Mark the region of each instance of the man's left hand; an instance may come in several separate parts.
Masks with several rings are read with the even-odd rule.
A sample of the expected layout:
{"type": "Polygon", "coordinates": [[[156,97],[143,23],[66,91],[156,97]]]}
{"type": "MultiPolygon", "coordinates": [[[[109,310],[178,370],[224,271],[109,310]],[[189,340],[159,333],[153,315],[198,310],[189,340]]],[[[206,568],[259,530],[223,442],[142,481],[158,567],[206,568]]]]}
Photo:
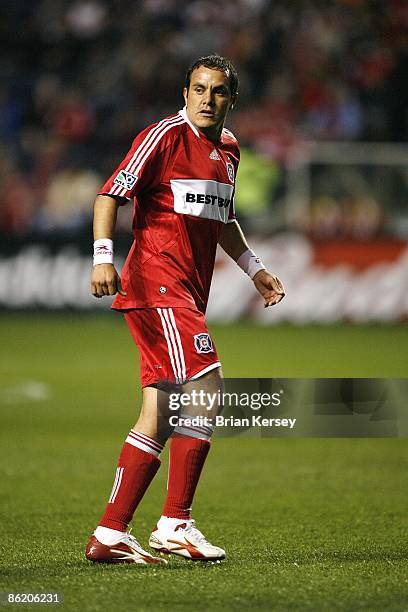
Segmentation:
{"type": "Polygon", "coordinates": [[[257,272],[253,279],[252,279],[257,290],[264,299],[264,307],[272,306],[279,303],[285,295],[285,290],[283,285],[277,276],[264,269],[257,272]]]}

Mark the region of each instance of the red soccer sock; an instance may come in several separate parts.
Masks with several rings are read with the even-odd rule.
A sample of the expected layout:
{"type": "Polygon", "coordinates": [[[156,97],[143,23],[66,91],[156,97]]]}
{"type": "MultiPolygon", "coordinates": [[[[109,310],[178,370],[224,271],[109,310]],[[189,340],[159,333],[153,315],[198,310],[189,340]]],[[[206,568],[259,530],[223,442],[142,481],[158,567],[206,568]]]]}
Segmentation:
{"type": "Polygon", "coordinates": [[[168,488],[166,500],[163,508],[162,515],[164,516],[183,519],[190,519],[191,506],[196,489],[202,470],[205,461],[211,445],[208,440],[199,439],[191,437],[178,436],[172,438],[170,449],[168,488]]]}
{"type": "Polygon", "coordinates": [[[127,442],[125,442],[120,455],[116,472],[116,476],[109,501],[99,525],[105,527],[121,531],[126,531],[136,509],[147,489],[159,468],[161,462],[158,457],[127,442]]]}

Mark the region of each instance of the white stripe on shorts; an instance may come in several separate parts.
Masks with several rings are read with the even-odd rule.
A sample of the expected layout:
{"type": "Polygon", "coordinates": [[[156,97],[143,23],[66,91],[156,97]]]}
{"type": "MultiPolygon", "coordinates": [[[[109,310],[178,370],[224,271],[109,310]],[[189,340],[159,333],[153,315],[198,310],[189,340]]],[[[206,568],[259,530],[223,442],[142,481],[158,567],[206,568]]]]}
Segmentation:
{"type": "Polygon", "coordinates": [[[185,382],[187,378],[186,368],[183,349],[179,332],[177,326],[172,308],[169,308],[168,311],[170,318],[171,323],[172,323],[176,339],[177,344],[178,346],[182,369],[182,374],[183,382],[185,382]]]}
{"type": "Polygon", "coordinates": [[[204,368],[189,379],[190,381],[195,380],[199,378],[208,372],[216,368],[221,367],[221,362],[217,361],[204,368]]]}
{"type": "Polygon", "coordinates": [[[161,321],[168,348],[169,355],[176,383],[180,385],[181,379],[180,381],[179,365],[178,360],[177,362],[173,353],[173,345],[168,332],[167,323],[163,313],[163,309],[157,307],[157,311],[161,319],[161,321]]]}
{"type": "Polygon", "coordinates": [[[180,373],[180,382],[184,383],[186,379],[186,369],[183,350],[179,333],[177,327],[172,309],[168,308],[169,309],[164,309],[163,315],[168,325],[169,334],[172,341],[173,347],[175,350],[175,355],[179,365],[178,369],[180,373]]]}

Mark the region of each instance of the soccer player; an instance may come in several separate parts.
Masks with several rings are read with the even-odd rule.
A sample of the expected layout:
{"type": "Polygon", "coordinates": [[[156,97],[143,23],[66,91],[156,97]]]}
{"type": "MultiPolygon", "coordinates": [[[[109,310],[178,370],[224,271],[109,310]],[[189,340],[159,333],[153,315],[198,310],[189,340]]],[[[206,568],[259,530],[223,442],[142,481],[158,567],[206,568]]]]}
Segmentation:
{"type": "Polygon", "coordinates": [[[161,380],[172,381],[183,389],[221,389],[221,367],[214,344],[206,326],[205,315],[217,245],[221,246],[251,278],[266,307],[279,303],[285,294],[280,279],[268,271],[248,245],[234,215],[234,188],[239,159],[239,148],[236,138],[224,126],[227,115],[236,102],[238,89],[237,73],[230,61],[217,55],[211,55],[197,60],[188,70],[183,92],[185,107],[178,112],[148,127],[136,137],[127,155],[96,197],[94,208],[94,265],[91,282],[93,296],[116,295],[112,308],[122,312],[140,353],[140,370],[143,398],[140,416],[126,438],[118,461],[114,483],[105,511],[86,548],[86,557],[94,562],[162,563],[163,559],[145,551],[127,529],[137,507],[160,466],[159,456],[170,434],[171,438],[167,494],[161,516],[150,537],[149,546],[157,551],[179,555],[188,559],[217,560],[226,557],[223,549],[209,543],[195,525],[191,515],[193,497],[210,447],[211,427],[191,427],[182,422],[173,429],[162,425],[158,412],[158,396],[161,380]],[[134,239],[120,278],[113,264],[113,237],[118,207],[133,198],[135,202],[133,226],[134,239]]]}

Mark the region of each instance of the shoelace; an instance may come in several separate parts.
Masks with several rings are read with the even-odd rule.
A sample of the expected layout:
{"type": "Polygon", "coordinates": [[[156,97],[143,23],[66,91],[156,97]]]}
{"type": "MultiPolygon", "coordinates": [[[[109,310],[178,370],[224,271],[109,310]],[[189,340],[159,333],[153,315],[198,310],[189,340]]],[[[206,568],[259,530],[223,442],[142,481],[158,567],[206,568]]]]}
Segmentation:
{"type": "Polygon", "coordinates": [[[126,535],[126,539],[128,540],[139,548],[143,550],[140,544],[133,535],[132,536],[130,532],[127,532],[126,535]]]}
{"type": "Polygon", "coordinates": [[[186,529],[185,527],[185,532],[192,536],[196,541],[197,542],[203,544],[209,544],[209,543],[204,536],[199,530],[199,529],[194,526],[195,521],[196,520],[192,519],[187,523],[186,529]]]}

